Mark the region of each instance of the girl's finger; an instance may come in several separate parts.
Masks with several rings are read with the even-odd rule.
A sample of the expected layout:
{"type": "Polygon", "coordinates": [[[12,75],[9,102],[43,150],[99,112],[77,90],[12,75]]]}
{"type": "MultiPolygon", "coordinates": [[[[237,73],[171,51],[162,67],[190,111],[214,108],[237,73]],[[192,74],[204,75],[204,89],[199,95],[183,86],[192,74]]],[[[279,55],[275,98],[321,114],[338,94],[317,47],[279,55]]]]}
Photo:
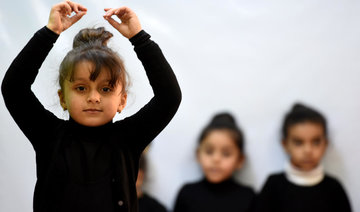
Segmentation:
{"type": "Polygon", "coordinates": [[[79,12],[78,7],[78,5],[73,2],[67,0],[66,3],[71,7],[72,11],[75,11],[73,12],[78,13],[79,12]]]}
{"type": "Polygon", "coordinates": [[[115,29],[119,29],[120,25],[121,24],[113,19],[114,18],[108,17],[104,17],[115,29]]]}
{"type": "Polygon", "coordinates": [[[88,9],[80,4],[76,4],[78,5],[78,10],[79,8],[81,12],[82,11],[86,12],[87,10],[88,9]]]}
{"type": "Polygon", "coordinates": [[[104,16],[105,17],[112,17],[110,16],[114,15],[114,12],[117,10],[115,9],[111,9],[107,10],[104,16]]]}
{"type": "Polygon", "coordinates": [[[87,13],[84,11],[80,11],[80,12],[76,14],[70,18],[71,23],[75,23],[85,15],[87,13]]]}
{"type": "Polygon", "coordinates": [[[66,3],[61,3],[60,5],[60,9],[61,9],[65,10],[67,15],[71,15],[72,9],[70,5],[66,3]]]}
{"type": "Polygon", "coordinates": [[[119,16],[121,16],[129,12],[130,12],[129,8],[125,7],[121,7],[117,9],[116,8],[115,14],[119,16]]]}

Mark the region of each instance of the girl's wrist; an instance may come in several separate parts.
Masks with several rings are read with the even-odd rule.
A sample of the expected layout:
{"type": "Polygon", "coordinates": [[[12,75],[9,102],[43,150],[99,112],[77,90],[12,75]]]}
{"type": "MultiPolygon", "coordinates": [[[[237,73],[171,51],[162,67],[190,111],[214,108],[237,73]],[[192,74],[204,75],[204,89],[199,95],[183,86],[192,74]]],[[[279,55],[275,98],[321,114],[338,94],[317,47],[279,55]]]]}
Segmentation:
{"type": "Polygon", "coordinates": [[[136,34],[130,38],[129,39],[129,40],[132,44],[133,46],[137,46],[143,43],[149,39],[150,37],[151,36],[142,29],[141,31],[140,31],[136,34]]]}
{"type": "Polygon", "coordinates": [[[49,22],[46,26],[47,28],[58,35],[62,34],[61,33],[61,31],[60,30],[56,30],[55,27],[53,27],[49,22]]]}

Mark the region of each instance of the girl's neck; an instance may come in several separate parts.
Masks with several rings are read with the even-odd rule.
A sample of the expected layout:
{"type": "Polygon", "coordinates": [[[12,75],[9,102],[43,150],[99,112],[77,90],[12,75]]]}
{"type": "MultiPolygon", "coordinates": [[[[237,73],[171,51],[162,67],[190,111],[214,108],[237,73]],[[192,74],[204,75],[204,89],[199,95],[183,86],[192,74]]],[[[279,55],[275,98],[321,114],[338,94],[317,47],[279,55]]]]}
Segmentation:
{"type": "Polygon", "coordinates": [[[81,135],[87,135],[88,137],[92,137],[97,138],[97,137],[106,135],[109,131],[110,133],[112,129],[112,121],[111,121],[106,124],[100,126],[94,127],[85,126],[78,123],[70,117],[69,122],[69,126],[74,134],[81,135]]]}
{"type": "Polygon", "coordinates": [[[322,165],[320,163],[318,166],[313,169],[309,171],[305,171],[301,170],[294,166],[291,162],[287,162],[285,166],[285,174],[287,179],[292,183],[299,186],[313,186],[318,184],[323,180],[325,173],[324,175],[324,170],[322,165]]]}
{"type": "Polygon", "coordinates": [[[231,177],[227,179],[218,183],[213,183],[209,181],[205,178],[204,178],[202,182],[211,190],[216,192],[220,192],[231,191],[234,187],[235,182],[233,178],[231,177]]]}
{"type": "Polygon", "coordinates": [[[69,120],[69,124],[70,123],[72,127],[82,129],[92,129],[101,128],[105,128],[109,126],[113,123],[113,120],[111,120],[107,123],[103,125],[93,127],[87,126],[80,124],[77,122],[70,116],[69,120]]]}

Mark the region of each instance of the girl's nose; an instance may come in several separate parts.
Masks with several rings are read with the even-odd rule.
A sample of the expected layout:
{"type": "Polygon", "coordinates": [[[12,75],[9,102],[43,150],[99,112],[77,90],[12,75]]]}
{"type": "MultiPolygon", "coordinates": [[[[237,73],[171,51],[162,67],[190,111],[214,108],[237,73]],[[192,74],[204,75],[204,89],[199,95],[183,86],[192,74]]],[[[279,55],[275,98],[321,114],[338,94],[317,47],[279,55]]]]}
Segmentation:
{"type": "Polygon", "coordinates": [[[87,100],[88,102],[95,103],[100,103],[101,97],[101,95],[96,91],[94,90],[90,92],[89,93],[87,100]]]}
{"type": "Polygon", "coordinates": [[[312,151],[312,146],[308,144],[309,145],[305,145],[304,147],[304,151],[306,154],[310,154],[312,151]]]}
{"type": "Polygon", "coordinates": [[[218,153],[214,153],[213,158],[212,158],[214,162],[216,162],[220,161],[221,155],[218,153]]]}

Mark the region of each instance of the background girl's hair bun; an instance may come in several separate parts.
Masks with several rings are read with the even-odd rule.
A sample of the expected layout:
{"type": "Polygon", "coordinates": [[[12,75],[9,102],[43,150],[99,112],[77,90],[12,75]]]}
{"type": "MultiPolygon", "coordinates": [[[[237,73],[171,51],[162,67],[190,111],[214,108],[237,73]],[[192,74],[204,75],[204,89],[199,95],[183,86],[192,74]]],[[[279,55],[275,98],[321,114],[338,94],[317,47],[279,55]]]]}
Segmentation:
{"type": "Polygon", "coordinates": [[[283,139],[287,139],[289,129],[293,126],[300,123],[309,122],[320,124],[323,127],[325,136],[327,136],[327,124],[325,116],[318,111],[308,106],[306,106],[300,103],[295,103],[292,107],[290,111],[285,115],[282,128],[282,133],[283,139]]]}
{"type": "Polygon", "coordinates": [[[232,114],[231,114],[227,112],[222,112],[214,115],[210,122],[202,131],[199,138],[199,145],[212,131],[217,130],[224,130],[228,131],[230,136],[234,140],[236,145],[243,154],[244,152],[244,136],[240,128],[237,126],[236,121],[232,114]]]}
{"type": "Polygon", "coordinates": [[[90,45],[107,46],[107,42],[113,35],[110,31],[106,31],[104,27],[100,27],[98,28],[87,28],[80,30],[78,34],[74,37],[73,44],[73,48],[77,48],[77,47],[90,45]]]}
{"type": "Polygon", "coordinates": [[[219,113],[214,116],[211,121],[209,125],[209,126],[214,127],[228,127],[232,128],[236,127],[236,123],[234,117],[229,113],[225,112],[223,113],[219,113]]]}
{"type": "Polygon", "coordinates": [[[310,109],[306,106],[300,103],[295,103],[292,108],[291,111],[293,112],[297,112],[306,111],[310,109]]]}

